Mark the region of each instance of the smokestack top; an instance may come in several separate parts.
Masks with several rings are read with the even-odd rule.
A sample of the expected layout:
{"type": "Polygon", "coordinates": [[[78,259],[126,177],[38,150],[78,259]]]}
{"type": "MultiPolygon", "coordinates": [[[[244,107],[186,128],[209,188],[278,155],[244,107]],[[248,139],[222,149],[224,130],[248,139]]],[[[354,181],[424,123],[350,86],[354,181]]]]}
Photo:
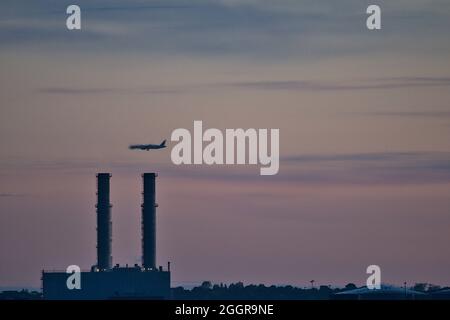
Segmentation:
{"type": "Polygon", "coordinates": [[[144,173],[143,172],[142,177],[150,177],[152,176],[157,177],[158,175],[158,174],[154,172],[149,172],[151,173],[144,173]]]}

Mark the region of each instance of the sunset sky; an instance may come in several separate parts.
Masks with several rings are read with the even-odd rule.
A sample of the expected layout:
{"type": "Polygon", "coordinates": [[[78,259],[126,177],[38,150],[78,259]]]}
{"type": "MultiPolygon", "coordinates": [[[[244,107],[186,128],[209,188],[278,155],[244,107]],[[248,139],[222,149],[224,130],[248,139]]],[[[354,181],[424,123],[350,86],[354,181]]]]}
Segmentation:
{"type": "Polygon", "coordinates": [[[383,282],[396,284],[426,282],[450,286],[450,2],[446,0],[347,1],[251,0],[148,1],[126,0],[29,1],[3,0],[0,6],[0,287],[26,286],[39,288],[41,269],[64,269],[73,263],[87,270],[96,262],[95,172],[111,172],[113,231],[113,263],[140,263],[141,172],[157,172],[157,263],[172,262],[172,286],[203,281],[306,285],[313,279],[319,284],[343,285],[349,282],[365,284],[367,265],[380,265],[383,282]],[[193,120],[202,120],[205,128],[280,128],[280,174],[262,177],[257,166],[173,166],[170,157],[170,133],[177,128],[193,129],[193,120]],[[66,30],[66,6],[76,2],[82,9],[82,31],[66,30]],[[366,28],[366,7],[377,3],[382,8],[382,31],[371,31],[366,28]],[[127,150],[131,143],[157,143],[168,138],[168,148],[158,151],[143,152],[127,150]]]}

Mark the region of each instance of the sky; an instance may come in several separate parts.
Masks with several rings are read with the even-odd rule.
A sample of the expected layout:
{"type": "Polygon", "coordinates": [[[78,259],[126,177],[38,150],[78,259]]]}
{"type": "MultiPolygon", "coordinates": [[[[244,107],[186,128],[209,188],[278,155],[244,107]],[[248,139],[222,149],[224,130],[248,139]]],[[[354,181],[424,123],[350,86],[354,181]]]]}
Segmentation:
{"type": "Polygon", "coordinates": [[[114,264],[140,263],[140,234],[141,172],[157,172],[157,260],[160,265],[172,262],[172,286],[203,281],[306,285],[313,279],[319,284],[342,285],[348,283],[365,284],[367,265],[380,265],[383,282],[397,284],[421,282],[450,285],[450,232],[450,40],[450,2],[442,0],[346,1],[230,0],[172,1],[76,1],[82,12],[82,31],[67,31],[65,9],[74,1],[3,1],[0,8],[0,286],[40,286],[40,272],[76,264],[87,270],[95,263],[95,173],[111,172],[114,264]],[[159,143],[179,127],[193,130],[193,120],[202,120],[204,128],[280,128],[280,172],[274,176],[259,176],[259,166],[174,166],[170,159],[171,141],[163,151],[139,152],[126,148],[133,143],[159,143]],[[366,7],[377,3],[382,9],[382,30],[366,30],[366,7]]]}

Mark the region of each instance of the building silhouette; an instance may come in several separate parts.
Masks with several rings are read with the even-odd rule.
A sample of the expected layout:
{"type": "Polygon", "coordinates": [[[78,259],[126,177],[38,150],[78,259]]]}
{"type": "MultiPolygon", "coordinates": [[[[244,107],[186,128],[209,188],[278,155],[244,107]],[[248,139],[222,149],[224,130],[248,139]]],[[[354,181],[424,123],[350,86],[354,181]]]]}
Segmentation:
{"type": "Polygon", "coordinates": [[[383,285],[383,283],[379,289],[370,289],[366,287],[356,288],[351,290],[347,290],[340,292],[333,295],[333,300],[420,300],[428,298],[427,294],[411,289],[404,287],[399,287],[388,285],[383,285]]]}
{"type": "Polygon", "coordinates": [[[156,199],[155,194],[157,173],[143,173],[142,233],[142,265],[136,264],[132,267],[116,265],[112,268],[112,257],[111,253],[112,231],[110,195],[110,181],[111,175],[107,173],[98,173],[97,178],[97,202],[96,206],[97,218],[97,264],[93,266],[90,271],[84,271],[80,273],[81,279],[81,289],[68,289],[67,280],[72,274],[61,271],[42,271],[42,278],[43,298],[52,300],[91,299],[170,299],[170,263],[166,270],[156,266],[156,199]]]}

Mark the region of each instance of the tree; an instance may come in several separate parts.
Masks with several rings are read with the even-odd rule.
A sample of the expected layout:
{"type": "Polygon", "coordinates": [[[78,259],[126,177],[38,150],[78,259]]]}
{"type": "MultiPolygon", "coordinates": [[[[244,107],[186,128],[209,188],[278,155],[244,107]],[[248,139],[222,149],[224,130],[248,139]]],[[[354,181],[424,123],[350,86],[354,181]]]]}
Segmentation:
{"type": "Polygon", "coordinates": [[[357,289],[357,286],[356,285],[352,283],[348,283],[345,287],[346,290],[352,290],[357,289]]]}
{"type": "Polygon", "coordinates": [[[201,284],[201,288],[204,289],[211,289],[212,287],[212,285],[210,281],[205,281],[201,284]]]}

